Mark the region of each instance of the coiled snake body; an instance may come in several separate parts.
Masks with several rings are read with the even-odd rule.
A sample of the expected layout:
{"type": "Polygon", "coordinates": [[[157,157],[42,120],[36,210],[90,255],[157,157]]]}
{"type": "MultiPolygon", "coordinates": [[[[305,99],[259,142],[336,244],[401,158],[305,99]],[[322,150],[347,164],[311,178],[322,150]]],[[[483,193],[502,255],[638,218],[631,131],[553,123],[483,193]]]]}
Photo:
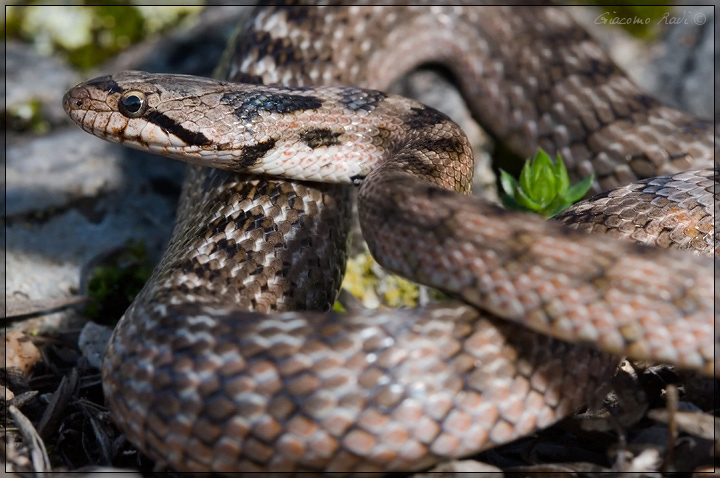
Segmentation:
{"type": "Polygon", "coordinates": [[[365,88],[384,88],[408,69],[427,61],[442,63],[455,75],[478,117],[520,154],[529,155],[538,147],[561,152],[572,172],[597,175],[596,189],[608,189],[641,177],[664,175],[609,194],[569,215],[591,217],[590,227],[672,248],[713,251],[712,189],[718,178],[712,168],[713,134],[710,124],[663,106],[638,90],[558,7],[338,7],[275,6],[255,8],[228,52],[225,76],[231,81],[281,86],[252,86],[192,77],[129,72],[89,80],[66,93],[65,110],[84,129],[103,138],[213,168],[190,167],[173,236],[160,265],[116,328],[103,367],[105,392],[117,423],[146,454],[186,471],[367,471],[412,470],[509,441],[555,421],[583,402],[608,376],[615,364],[605,352],[672,363],[714,374],[713,261],[708,258],[570,231],[535,217],[506,212],[469,196],[473,159],[466,138],[445,115],[415,102],[365,88]],[[332,304],[342,276],[349,213],[347,186],[313,181],[356,182],[362,231],[373,254],[383,265],[414,280],[446,290],[463,300],[417,310],[390,310],[344,314],[320,313],[332,304]],[[246,174],[286,175],[298,183],[246,174]],[[307,85],[356,85],[310,89],[307,85]]]}

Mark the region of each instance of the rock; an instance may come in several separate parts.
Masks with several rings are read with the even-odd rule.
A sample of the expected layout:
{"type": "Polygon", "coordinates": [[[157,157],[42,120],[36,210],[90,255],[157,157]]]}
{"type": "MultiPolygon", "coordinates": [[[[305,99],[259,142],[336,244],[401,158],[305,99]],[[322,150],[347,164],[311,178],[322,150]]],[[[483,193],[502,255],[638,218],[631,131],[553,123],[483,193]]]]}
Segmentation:
{"type": "Polygon", "coordinates": [[[41,355],[38,349],[32,342],[29,336],[21,332],[15,331],[8,331],[7,334],[3,334],[4,338],[2,345],[5,357],[5,367],[18,367],[22,370],[24,374],[28,374],[34,365],[42,359],[41,355]]]}
{"type": "Polygon", "coordinates": [[[112,329],[96,324],[93,322],[87,322],[81,331],[78,340],[78,346],[90,365],[100,370],[105,350],[112,334],[112,329]]]}

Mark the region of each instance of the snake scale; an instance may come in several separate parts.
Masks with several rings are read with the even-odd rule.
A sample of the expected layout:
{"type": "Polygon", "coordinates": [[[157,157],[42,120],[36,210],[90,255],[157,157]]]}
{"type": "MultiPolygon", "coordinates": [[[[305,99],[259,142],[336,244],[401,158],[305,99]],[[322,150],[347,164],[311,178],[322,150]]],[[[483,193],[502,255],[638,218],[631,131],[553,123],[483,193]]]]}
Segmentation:
{"type": "Polygon", "coordinates": [[[583,403],[611,374],[619,355],[671,363],[711,375],[716,372],[712,257],[713,243],[713,125],[660,104],[634,86],[560,7],[436,6],[324,6],[274,4],[253,9],[227,50],[221,80],[128,71],[87,81],[66,93],[63,106],[78,126],[99,137],[193,163],[183,189],[174,234],[159,266],[117,326],[103,365],[104,390],[116,422],[143,452],[179,471],[375,472],[422,469],[438,461],[492,447],[551,424],[583,403]],[[656,176],[607,193],[565,215],[563,222],[582,216],[589,221],[575,228],[608,232],[675,251],[578,232],[469,197],[473,158],[465,136],[445,115],[413,101],[380,92],[402,74],[427,61],[443,65],[456,78],[475,115],[516,152],[528,156],[539,146],[562,155],[574,175],[595,174],[597,191],[656,176]],[[386,267],[419,282],[443,289],[460,300],[418,309],[329,313],[343,275],[351,188],[340,183],[356,184],[362,232],[374,256],[386,267]]]}

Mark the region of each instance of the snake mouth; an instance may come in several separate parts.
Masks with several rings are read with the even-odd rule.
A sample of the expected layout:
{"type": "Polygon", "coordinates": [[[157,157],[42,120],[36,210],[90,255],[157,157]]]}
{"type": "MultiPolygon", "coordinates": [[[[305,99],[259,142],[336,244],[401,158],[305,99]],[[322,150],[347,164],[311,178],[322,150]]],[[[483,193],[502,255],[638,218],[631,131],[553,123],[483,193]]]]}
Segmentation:
{"type": "Polygon", "coordinates": [[[91,123],[88,123],[87,118],[88,109],[87,100],[87,91],[83,96],[82,91],[79,91],[79,87],[75,87],[65,93],[62,100],[62,105],[65,112],[72,121],[82,129],[94,135],[94,130],[91,123]]]}
{"type": "Polygon", "coordinates": [[[88,89],[84,87],[85,82],[72,88],[63,95],[62,102],[63,109],[70,118],[79,126],[87,131],[86,116],[88,112],[93,111],[93,106],[97,107],[99,104],[93,105],[93,99],[88,89]]]}
{"type": "Polygon", "coordinates": [[[122,89],[112,76],[108,75],[86,81],[77,85],[70,89],[63,95],[62,104],[64,111],[80,126],[87,130],[83,124],[83,119],[88,112],[100,110],[103,111],[110,111],[109,104],[105,103],[115,95],[122,92],[122,89]]]}

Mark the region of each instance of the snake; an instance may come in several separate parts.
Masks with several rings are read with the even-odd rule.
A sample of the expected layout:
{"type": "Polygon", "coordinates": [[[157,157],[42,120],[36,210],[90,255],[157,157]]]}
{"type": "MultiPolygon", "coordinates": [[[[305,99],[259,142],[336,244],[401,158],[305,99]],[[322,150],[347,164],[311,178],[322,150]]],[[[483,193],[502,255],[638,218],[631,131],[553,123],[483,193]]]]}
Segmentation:
{"type": "Polygon", "coordinates": [[[565,10],[556,6],[375,6],[281,2],[255,7],[244,18],[215,76],[219,79],[128,71],[91,79],[69,90],[62,100],[67,114],[84,130],[103,139],[190,163],[170,244],[150,278],[118,324],[109,343],[102,369],[104,392],[116,424],[142,452],[176,470],[196,472],[375,473],[416,470],[502,444],[549,425],[577,409],[604,386],[622,356],[667,363],[713,376],[718,338],[714,330],[714,189],[718,182],[712,123],[666,106],[636,87],[565,10]],[[539,147],[562,155],[572,176],[594,175],[595,198],[562,214],[561,223],[585,220],[571,227],[497,206],[470,195],[473,162],[468,138],[446,115],[415,101],[382,92],[407,71],[427,63],[441,65],[456,80],[474,115],[498,138],[520,155],[531,155],[539,147]],[[359,221],[370,251],[386,269],[449,293],[451,300],[421,308],[330,311],[343,276],[353,194],[357,196],[359,221]]]}

